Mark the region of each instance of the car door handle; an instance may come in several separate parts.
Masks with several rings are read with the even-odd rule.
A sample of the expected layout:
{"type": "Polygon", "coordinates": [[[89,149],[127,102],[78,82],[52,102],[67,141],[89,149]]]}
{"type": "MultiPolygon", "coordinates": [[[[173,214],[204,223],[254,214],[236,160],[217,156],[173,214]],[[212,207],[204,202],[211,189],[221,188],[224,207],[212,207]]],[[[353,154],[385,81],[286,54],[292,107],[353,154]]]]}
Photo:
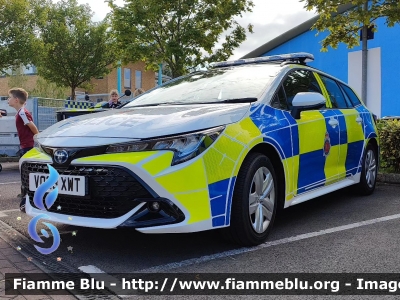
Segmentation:
{"type": "Polygon", "coordinates": [[[339,121],[336,119],[331,118],[328,122],[328,124],[334,128],[339,124],[339,121]]]}
{"type": "Polygon", "coordinates": [[[356,122],[360,124],[362,123],[362,119],[359,115],[356,119],[356,122]]]}

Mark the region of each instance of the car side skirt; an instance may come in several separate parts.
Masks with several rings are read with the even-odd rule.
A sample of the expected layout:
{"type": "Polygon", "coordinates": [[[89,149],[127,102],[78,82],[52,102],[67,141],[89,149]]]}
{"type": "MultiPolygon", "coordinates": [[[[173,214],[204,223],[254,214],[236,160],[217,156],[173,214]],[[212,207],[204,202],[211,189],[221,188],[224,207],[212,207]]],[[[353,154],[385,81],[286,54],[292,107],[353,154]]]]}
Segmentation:
{"type": "Polygon", "coordinates": [[[326,194],[358,183],[360,182],[361,174],[362,173],[357,173],[357,174],[340,181],[327,186],[324,186],[320,188],[312,190],[312,191],[304,193],[298,196],[297,196],[290,201],[286,201],[285,204],[285,208],[301,203],[306,201],[326,194]]]}

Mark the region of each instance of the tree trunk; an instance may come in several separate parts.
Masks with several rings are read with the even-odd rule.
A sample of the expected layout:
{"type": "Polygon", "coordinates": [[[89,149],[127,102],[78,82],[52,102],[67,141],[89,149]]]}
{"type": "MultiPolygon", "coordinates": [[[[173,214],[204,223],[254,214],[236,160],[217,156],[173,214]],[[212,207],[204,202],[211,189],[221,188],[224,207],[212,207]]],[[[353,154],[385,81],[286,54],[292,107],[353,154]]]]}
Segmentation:
{"type": "Polygon", "coordinates": [[[75,100],[75,89],[77,88],[72,86],[71,89],[71,100],[75,100]]]}
{"type": "Polygon", "coordinates": [[[175,68],[171,68],[172,77],[175,78],[179,77],[183,75],[184,75],[181,71],[180,69],[179,71],[179,67],[173,67],[175,68]]]}

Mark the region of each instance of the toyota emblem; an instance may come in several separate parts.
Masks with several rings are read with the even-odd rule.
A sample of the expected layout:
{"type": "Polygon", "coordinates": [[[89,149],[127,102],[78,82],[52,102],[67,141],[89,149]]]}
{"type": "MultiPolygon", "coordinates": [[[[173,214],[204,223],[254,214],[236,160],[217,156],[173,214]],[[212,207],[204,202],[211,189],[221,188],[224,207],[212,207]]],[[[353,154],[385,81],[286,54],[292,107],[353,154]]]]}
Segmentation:
{"type": "Polygon", "coordinates": [[[54,161],[58,164],[63,164],[68,160],[68,156],[69,156],[67,151],[65,150],[56,150],[54,153],[54,161]]]}

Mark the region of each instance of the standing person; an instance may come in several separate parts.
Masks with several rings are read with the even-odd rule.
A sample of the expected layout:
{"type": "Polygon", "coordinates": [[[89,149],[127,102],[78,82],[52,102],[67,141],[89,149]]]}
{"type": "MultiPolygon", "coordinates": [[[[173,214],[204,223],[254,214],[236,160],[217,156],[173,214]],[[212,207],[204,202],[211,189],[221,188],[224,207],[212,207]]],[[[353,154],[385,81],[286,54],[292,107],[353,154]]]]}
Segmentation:
{"type": "Polygon", "coordinates": [[[118,101],[119,97],[119,95],[118,90],[114,89],[110,91],[109,108],[115,108],[122,104],[118,101]]]}
{"type": "MultiPolygon", "coordinates": [[[[34,141],[33,136],[39,132],[33,121],[31,113],[26,109],[25,105],[28,97],[28,93],[24,89],[20,88],[13,88],[8,91],[9,96],[8,101],[8,105],[16,109],[17,113],[15,117],[18,136],[20,141],[20,145],[19,156],[21,157],[27,152],[32,149],[34,145],[34,141]]],[[[17,197],[22,198],[20,205],[20,210],[25,212],[25,203],[26,201],[23,197],[23,192],[21,186],[21,193],[17,197]]]]}
{"type": "Polygon", "coordinates": [[[19,138],[20,142],[20,149],[19,153],[20,157],[33,148],[34,144],[33,136],[39,132],[33,121],[31,113],[26,109],[25,104],[28,97],[28,93],[24,89],[20,88],[13,88],[8,91],[9,96],[8,101],[8,105],[16,109],[17,110],[16,119],[16,125],[19,138]]]}

